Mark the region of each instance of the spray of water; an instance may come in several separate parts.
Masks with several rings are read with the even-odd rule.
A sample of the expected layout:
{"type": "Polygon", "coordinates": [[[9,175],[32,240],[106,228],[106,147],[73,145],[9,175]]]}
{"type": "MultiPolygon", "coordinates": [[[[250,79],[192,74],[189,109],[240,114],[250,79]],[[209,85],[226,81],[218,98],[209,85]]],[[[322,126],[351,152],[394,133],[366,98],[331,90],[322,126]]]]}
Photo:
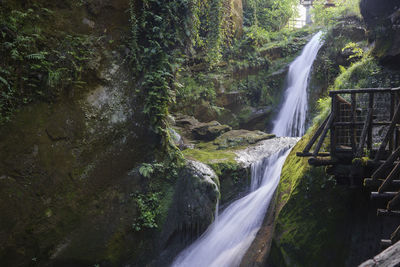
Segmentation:
{"type": "MultiPolygon", "coordinates": [[[[260,228],[271,199],[279,182],[282,167],[290,149],[287,147],[270,157],[252,165],[252,179],[250,193],[244,197],[230,204],[199,239],[179,254],[171,266],[176,267],[231,267],[238,266],[247,250],[250,246],[260,228]]],[[[275,124],[274,133],[281,136],[301,136],[305,130],[305,118],[307,110],[307,97],[306,92],[307,82],[311,67],[322,44],[320,40],[321,33],[317,33],[304,48],[302,54],[291,64],[288,76],[289,85],[286,91],[286,98],[275,124]]]]}

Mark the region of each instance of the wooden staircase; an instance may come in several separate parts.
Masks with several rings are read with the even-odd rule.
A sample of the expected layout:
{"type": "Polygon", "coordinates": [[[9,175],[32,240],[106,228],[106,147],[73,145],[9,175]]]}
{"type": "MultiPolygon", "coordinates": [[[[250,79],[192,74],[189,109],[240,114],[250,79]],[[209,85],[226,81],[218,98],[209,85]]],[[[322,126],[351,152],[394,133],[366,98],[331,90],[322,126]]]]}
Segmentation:
{"type": "Polygon", "coordinates": [[[347,180],[350,186],[364,186],[370,191],[371,199],[379,202],[383,206],[377,209],[377,216],[389,216],[398,220],[398,228],[386,239],[381,239],[381,247],[385,248],[400,240],[400,88],[368,88],[366,89],[349,89],[329,92],[332,99],[331,112],[318,128],[303,151],[296,154],[301,157],[310,157],[308,161],[311,166],[329,166],[328,170],[334,175],[338,181],[347,180]],[[320,152],[326,140],[329,136],[329,151],[320,152]]]}

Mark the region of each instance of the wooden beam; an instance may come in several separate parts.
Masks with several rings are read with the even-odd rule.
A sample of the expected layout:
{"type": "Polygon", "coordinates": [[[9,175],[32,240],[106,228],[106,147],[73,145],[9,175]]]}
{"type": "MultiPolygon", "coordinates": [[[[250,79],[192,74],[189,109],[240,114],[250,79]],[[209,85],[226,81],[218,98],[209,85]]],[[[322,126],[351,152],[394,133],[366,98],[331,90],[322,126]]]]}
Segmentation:
{"type": "Polygon", "coordinates": [[[305,153],[309,152],[311,148],[322,132],[326,125],[328,121],[331,116],[331,112],[319,127],[309,142],[305,148],[304,147],[303,153],[305,153]]]}
{"type": "MultiPolygon", "coordinates": [[[[337,126],[357,126],[364,125],[364,122],[336,122],[332,125],[337,126]]],[[[379,122],[374,122],[370,125],[375,126],[386,126],[391,125],[392,122],[388,121],[383,121],[379,122]]],[[[396,127],[398,127],[400,126],[397,122],[396,127]]]]}
{"type": "Polygon", "coordinates": [[[367,133],[368,130],[370,126],[370,124],[372,120],[373,109],[369,108],[368,110],[368,114],[367,114],[362,132],[359,145],[357,149],[356,156],[358,158],[362,157],[363,153],[364,146],[366,141],[367,133]]]}
{"type": "Polygon", "coordinates": [[[327,123],[325,126],[320,138],[317,144],[313,153],[313,155],[314,157],[318,155],[320,149],[323,143],[328,131],[332,124],[334,116],[331,114],[327,123]]]}
{"type": "MultiPolygon", "coordinates": [[[[392,166],[394,162],[400,155],[400,147],[398,147],[388,158],[372,175],[371,177],[372,179],[376,179],[383,178],[384,175],[387,170],[392,166]]],[[[375,162],[378,160],[374,160],[375,162]]]]}
{"type": "Polygon", "coordinates": [[[380,187],[379,186],[378,192],[381,193],[385,191],[394,179],[398,177],[398,175],[400,172],[400,163],[397,163],[396,165],[385,180],[384,181],[380,187]]]}
{"type": "Polygon", "coordinates": [[[395,129],[396,125],[400,118],[400,103],[397,107],[396,111],[392,119],[392,122],[390,126],[380,147],[375,157],[375,160],[379,160],[381,156],[385,150],[388,142],[389,140],[392,136],[393,130],[395,129]]]}
{"type": "Polygon", "coordinates": [[[384,209],[378,209],[377,212],[377,216],[387,216],[396,217],[400,217],[400,211],[392,211],[384,209]]]}
{"type": "Polygon", "coordinates": [[[396,192],[396,193],[392,200],[387,204],[387,208],[388,210],[392,210],[394,207],[400,203],[400,191],[398,192],[396,192]]]}

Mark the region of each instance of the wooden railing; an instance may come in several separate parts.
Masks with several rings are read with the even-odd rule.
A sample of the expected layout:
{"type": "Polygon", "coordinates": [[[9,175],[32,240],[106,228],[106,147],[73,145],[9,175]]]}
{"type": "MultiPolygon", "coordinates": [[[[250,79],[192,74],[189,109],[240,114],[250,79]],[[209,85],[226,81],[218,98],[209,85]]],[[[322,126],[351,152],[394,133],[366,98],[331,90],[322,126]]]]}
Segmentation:
{"type": "Polygon", "coordinates": [[[386,159],[396,148],[400,146],[400,135],[398,127],[400,122],[400,88],[368,88],[364,89],[349,89],[328,92],[331,98],[331,113],[319,127],[305,148],[302,153],[298,153],[299,156],[329,156],[333,159],[338,159],[343,158],[347,159],[358,158],[365,156],[374,157],[375,162],[381,159],[386,159]],[[330,132],[330,147],[329,152],[320,153],[320,150],[328,134],[330,132]],[[314,151],[310,152],[311,149],[315,144],[314,151]]]}

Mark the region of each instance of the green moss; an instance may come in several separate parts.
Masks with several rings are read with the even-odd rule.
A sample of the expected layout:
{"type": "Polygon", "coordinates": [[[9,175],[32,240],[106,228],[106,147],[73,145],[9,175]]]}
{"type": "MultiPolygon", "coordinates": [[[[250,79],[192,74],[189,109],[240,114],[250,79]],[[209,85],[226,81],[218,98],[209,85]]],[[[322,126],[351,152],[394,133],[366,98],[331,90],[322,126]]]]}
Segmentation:
{"type": "Polygon", "coordinates": [[[235,163],[235,157],[236,157],[235,153],[234,153],[230,151],[210,150],[191,149],[187,149],[183,151],[183,153],[186,158],[197,160],[203,163],[208,164],[213,164],[221,162],[226,162],[235,163]]]}

